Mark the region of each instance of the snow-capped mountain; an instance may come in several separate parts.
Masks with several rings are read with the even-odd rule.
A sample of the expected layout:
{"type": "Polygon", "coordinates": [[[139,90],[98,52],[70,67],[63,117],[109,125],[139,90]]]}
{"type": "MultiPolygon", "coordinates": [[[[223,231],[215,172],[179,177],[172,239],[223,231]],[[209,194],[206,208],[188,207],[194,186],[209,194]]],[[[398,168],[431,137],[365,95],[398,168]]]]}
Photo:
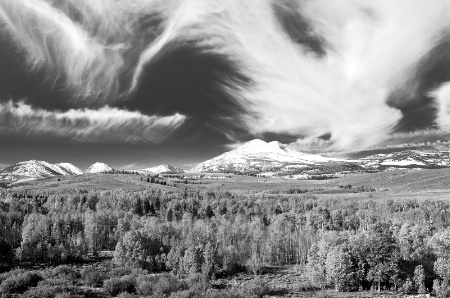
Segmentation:
{"type": "Polygon", "coordinates": [[[450,152],[448,151],[428,153],[415,150],[407,150],[405,151],[397,152],[386,154],[378,154],[366,157],[360,160],[362,167],[382,170],[386,168],[431,168],[450,167],[450,152]]]}
{"type": "Polygon", "coordinates": [[[82,175],[83,173],[83,171],[77,167],[69,163],[60,163],[55,165],[58,166],[63,169],[68,173],[72,175],[82,175]]]}
{"type": "Polygon", "coordinates": [[[246,172],[261,173],[281,173],[303,168],[313,165],[319,165],[330,162],[339,162],[344,160],[333,158],[328,158],[317,155],[307,154],[296,151],[289,148],[285,145],[278,142],[272,142],[268,143],[261,140],[257,139],[248,142],[237,148],[205,162],[201,163],[188,172],[194,173],[219,172],[235,172],[242,173],[246,172]]]}
{"type": "Polygon", "coordinates": [[[105,163],[97,162],[87,168],[85,172],[85,173],[89,174],[94,173],[110,173],[114,171],[114,169],[105,163]]]}
{"type": "Polygon", "coordinates": [[[158,166],[149,168],[138,170],[139,173],[146,173],[150,174],[150,173],[154,174],[169,173],[183,173],[185,172],[181,169],[174,167],[170,165],[160,165],[158,166]]]}
{"type": "Polygon", "coordinates": [[[1,170],[0,173],[0,178],[13,181],[28,179],[46,178],[56,176],[79,175],[84,174],[81,170],[75,166],[69,163],[65,163],[53,164],[43,161],[29,160],[31,161],[26,161],[15,164],[1,170]]]}

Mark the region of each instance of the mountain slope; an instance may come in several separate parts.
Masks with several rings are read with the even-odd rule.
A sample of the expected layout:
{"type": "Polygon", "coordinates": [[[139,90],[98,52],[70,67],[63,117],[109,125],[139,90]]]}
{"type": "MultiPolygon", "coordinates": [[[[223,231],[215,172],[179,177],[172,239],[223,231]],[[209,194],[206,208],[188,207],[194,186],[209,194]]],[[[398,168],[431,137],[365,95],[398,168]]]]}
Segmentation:
{"type": "Polygon", "coordinates": [[[114,169],[105,163],[97,162],[95,163],[86,169],[85,173],[109,173],[114,171],[114,169]]]}
{"type": "Polygon", "coordinates": [[[422,152],[415,150],[404,150],[406,151],[396,152],[388,154],[378,154],[366,157],[360,160],[362,166],[366,168],[381,169],[388,167],[397,168],[435,168],[450,167],[450,152],[448,151],[427,153],[429,152],[422,152]]]}
{"type": "Polygon", "coordinates": [[[83,171],[77,167],[69,163],[60,163],[56,165],[63,169],[68,173],[72,175],[82,175],[83,173],[83,171]]]}
{"type": "Polygon", "coordinates": [[[0,179],[7,179],[13,181],[27,179],[31,179],[44,178],[56,176],[79,175],[83,174],[81,170],[75,166],[69,163],[52,164],[44,161],[29,160],[31,161],[26,161],[15,164],[1,170],[0,173],[0,179]]]}
{"type": "Polygon", "coordinates": [[[160,165],[158,166],[149,168],[138,170],[139,173],[151,173],[155,174],[168,173],[183,173],[185,172],[181,169],[174,167],[170,165],[160,165]]]}
{"type": "Polygon", "coordinates": [[[252,172],[256,173],[269,172],[279,174],[285,172],[320,164],[343,161],[335,158],[328,158],[317,155],[306,154],[290,149],[285,145],[278,142],[272,142],[268,143],[258,139],[245,143],[245,144],[235,149],[198,165],[189,171],[193,173],[218,172],[239,172],[237,173],[252,172]]]}

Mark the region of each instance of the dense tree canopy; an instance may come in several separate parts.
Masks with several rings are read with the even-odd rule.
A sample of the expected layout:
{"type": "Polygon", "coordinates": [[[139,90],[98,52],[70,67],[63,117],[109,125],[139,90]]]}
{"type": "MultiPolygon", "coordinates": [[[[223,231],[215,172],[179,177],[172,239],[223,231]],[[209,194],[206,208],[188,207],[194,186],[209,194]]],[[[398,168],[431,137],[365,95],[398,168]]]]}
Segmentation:
{"type": "MultiPolygon", "coordinates": [[[[361,289],[395,289],[401,291],[427,292],[433,289],[433,282],[440,291],[445,291],[450,269],[450,205],[443,201],[387,200],[319,199],[311,195],[296,193],[286,195],[265,193],[243,194],[233,192],[188,190],[177,192],[150,188],[137,192],[127,192],[122,190],[100,191],[83,190],[49,191],[2,191],[0,203],[0,256],[17,256],[16,261],[62,263],[94,256],[104,250],[114,251],[114,260],[119,266],[139,267],[152,272],[169,270],[180,277],[201,274],[207,279],[245,269],[258,275],[263,265],[303,264],[312,283],[319,287],[331,286],[340,291],[351,291],[361,289]]],[[[13,257],[1,257],[0,262],[10,262],[13,257]]]]}

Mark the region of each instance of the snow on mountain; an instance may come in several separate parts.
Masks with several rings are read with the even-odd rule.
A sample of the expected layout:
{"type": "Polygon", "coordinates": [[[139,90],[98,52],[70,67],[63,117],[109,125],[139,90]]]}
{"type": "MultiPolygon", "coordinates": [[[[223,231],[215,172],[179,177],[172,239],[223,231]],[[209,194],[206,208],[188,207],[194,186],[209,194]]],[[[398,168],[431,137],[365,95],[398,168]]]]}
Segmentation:
{"type": "Polygon", "coordinates": [[[360,160],[362,166],[366,168],[377,169],[381,169],[384,167],[409,168],[429,168],[450,167],[450,152],[448,151],[427,153],[415,150],[404,150],[406,151],[396,152],[388,154],[378,154],[366,157],[360,160]]]}
{"type": "Polygon", "coordinates": [[[170,165],[160,165],[158,166],[149,168],[138,170],[139,173],[150,173],[154,174],[169,173],[183,173],[185,172],[181,169],[174,167],[170,165]]]}
{"type": "Polygon", "coordinates": [[[267,142],[257,139],[248,142],[241,146],[235,149],[198,165],[189,171],[193,173],[218,172],[255,172],[259,173],[266,172],[285,172],[291,170],[329,162],[333,162],[344,161],[333,158],[328,158],[317,155],[307,154],[296,151],[289,148],[285,145],[278,142],[267,142]]]}
{"type": "Polygon", "coordinates": [[[114,169],[108,165],[104,163],[97,162],[95,163],[86,169],[85,173],[109,173],[114,171],[114,169]]]}
{"type": "Polygon", "coordinates": [[[29,160],[31,161],[26,161],[15,164],[1,170],[0,173],[0,178],[10,180],[16,180],[44,178],[56,176],[79,175],[83,174],[81,170],[75,166],[69,163],[52,164],[44,161],[29,160]]]}
{"type": "Polygon", "coordinates": [[[66,172],[71,174],[72,175],[82,175],[83,173],[83,171],[77,167],[69,163],[60,163],[56,165],[58,166],[66,171],[66,172]]]}

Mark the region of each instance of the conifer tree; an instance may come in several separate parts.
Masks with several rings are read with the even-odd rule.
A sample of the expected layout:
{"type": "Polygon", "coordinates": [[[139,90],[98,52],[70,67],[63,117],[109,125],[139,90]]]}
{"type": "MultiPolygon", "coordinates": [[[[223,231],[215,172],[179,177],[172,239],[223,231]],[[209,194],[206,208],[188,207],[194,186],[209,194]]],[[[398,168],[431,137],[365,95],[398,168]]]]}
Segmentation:
{"type": "Polygon", "coordinates": [[[427,291],[426,287],[425,286],[425,274],[424,269],[422,265],[417,265],[414,272],[414,282],[417,293],[421,294],[425,294],[427,291]]]}
{"type": "Polygon", "coordinates": [[[216,269],[217,257],[217,252],[216,248],[210,240],[206,245],[203,252],[203,259],[202,270],[202,274],[205,280],[209,280],[213,278],[214,277],[214,273],[216,269]]]}

